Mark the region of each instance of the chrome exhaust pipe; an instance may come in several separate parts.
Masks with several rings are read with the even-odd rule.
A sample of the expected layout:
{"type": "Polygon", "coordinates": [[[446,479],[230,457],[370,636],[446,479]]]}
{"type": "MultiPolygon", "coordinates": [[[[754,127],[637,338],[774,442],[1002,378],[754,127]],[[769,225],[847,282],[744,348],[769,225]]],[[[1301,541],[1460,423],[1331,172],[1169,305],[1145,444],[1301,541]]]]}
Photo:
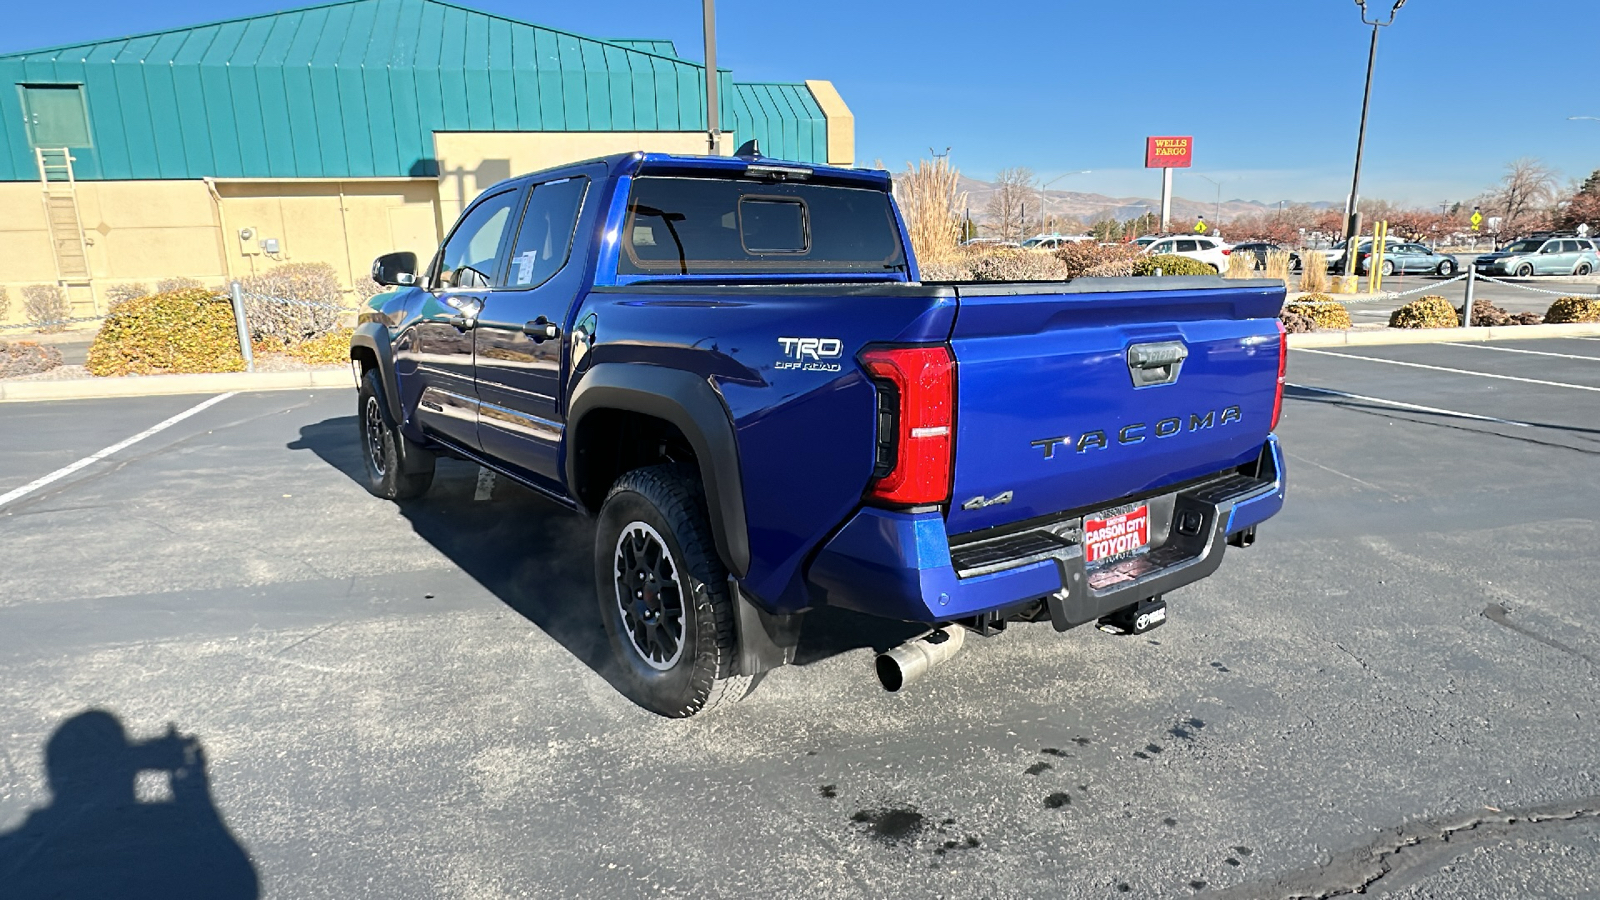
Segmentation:
{"type": "Polygon", "coordinates": [[[947,625],[935,629],[877,656],[874,662],[877,676],[885,691],[896,692],[924,675],[935,666],[952,658],[963,646],[966,629],[958,625],[947,625]]]}

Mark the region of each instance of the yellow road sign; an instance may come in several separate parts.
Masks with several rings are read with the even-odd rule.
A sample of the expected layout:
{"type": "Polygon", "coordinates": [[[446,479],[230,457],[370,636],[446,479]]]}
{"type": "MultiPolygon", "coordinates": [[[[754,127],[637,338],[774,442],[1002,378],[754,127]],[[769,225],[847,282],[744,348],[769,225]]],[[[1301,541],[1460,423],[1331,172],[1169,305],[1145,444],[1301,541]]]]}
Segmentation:
{"type": "Polygon", "coordinates": [[[1204,234],[1208,229],[1208,227],[1204,221],[1200,219],[1194,227],[1194,232],[1204,234]]]}
{"type": "Polygon", "coordinates": [[[1471,226],[1473,231],[1478,231],[1483,219],[1481,212],[1475,210],[1470,219],[1471,226]]]}

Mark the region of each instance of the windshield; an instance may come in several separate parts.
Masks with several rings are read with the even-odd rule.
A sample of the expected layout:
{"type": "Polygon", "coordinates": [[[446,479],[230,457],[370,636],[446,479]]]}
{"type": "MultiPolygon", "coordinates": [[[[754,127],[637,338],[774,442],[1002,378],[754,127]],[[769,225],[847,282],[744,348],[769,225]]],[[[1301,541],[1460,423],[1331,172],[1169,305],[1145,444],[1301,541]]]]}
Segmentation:
{"type": "Polygon", "coordinates": [[[1030,238],[1022,243],[1022,248],[1031,248],[1040,245],[1049,239],[1043,238],[1030,238]]]}
{"type": "Polygon", "coordinates": [[[1145,247],[1155,242],[1159,238],[1153,237],[1142,237],[1134,241],[1134,244],[1140,247],[1145,247]]]}
{"type": "Polygon", "coordinates": [[[1521,240],[1513,243],[1509,246],[1505,248],[1504,252],[1513,253],[1533,253],[1538,251],[1543,244],[1543,240],[1521,240]]]}
{"type": "Polygon", "coordinates": [[[636,179],[628,207],[618,271],[623,274],[718,275],[805,273],[886,273],[906,270],[906,261],[888,195],[879,190],[831,185],[706,178],[646,176],[636,179]]]}

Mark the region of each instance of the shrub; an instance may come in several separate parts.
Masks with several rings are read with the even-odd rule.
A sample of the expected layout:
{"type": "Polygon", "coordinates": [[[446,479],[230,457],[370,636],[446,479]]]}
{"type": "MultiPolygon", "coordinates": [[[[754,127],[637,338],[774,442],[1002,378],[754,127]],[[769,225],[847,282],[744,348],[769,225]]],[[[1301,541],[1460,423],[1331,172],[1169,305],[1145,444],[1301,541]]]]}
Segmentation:
{"type": "Polygon", "coordinates": [[[1287,305],[1284,309],[1285,313],[1300,315],[1309,318],[1317,328],[1342,330],[1351,328],[1351,320],[1347,309],[1344,304],[1333,301],[1327,294],[1314,293],[1306,295],[1287,305]]]}
{"type": "Polygon", "coordinates": [[[1434,328],[1457,327],[1460,323],[1457,311],[1444,296],[1430,295],[1422,297],[1395,310],[1390,316],[1389,328],[1434,328]]]}
{"type": "Polygon", "coordinates": [[[1256,255],[1252,252],[1230,253],[1227,258],[1227,266],[1223,274],[1227,279],[1249,279],[1255,277],[1256,267],[1256,255]]]}
{"type": "Polygon", "coordinates": [[[1159,268],[1163,276],[1192,276],[1217,274],[1217,270],[1209,264],[1187,257],[1171,255],[1144,256],[1134,263],[1132,274],[1136,276],[1153,276],[1159,268]]]}
{"type": "Polygon", "coordinates": [[[1121,243],[1105,246],[1092,241],[1070,242],[1056,252],[1056,258],[1064,265],[1065,277],[1072,278],[1096,275],[1107,271],[1123,275],[1131,275],[1133,263],[1138,257],[1138,250],[1134,245],[1121,243]]]}
{"type": "Polygon", "coordinates": [[[246,315],[254,338],[272,340],[284,346],[325,335],[337,327],[342,311],[330,307],[339,307],[342,292],[335,270],[328,263],[287,263],[241,280],[243,290],[260,298],[245,297],[246,315]],[[296,303],[282,303],[275,300],[290,300],[296,303]],[[299,305],[304,303],[320,304],[316,306],[299,305]]]}
{"type": "Polygon", "coordinates": [[[87,367],[91,374],[102,376],[146,374],[244,371],[244,362],[238,347],[237,334],[230,303],[207,290],[192,288],[127,300],[110,312],[89,350],[87,367]]]}
{"type": "Polygon", "coordinates": [[[972,280],[979,281],[1058,281],[1067,279],[1066,268],[1054,255],[1010,248],[989,248],[978,252],[968,254],[966,263],[972,280]]]}
{"type": "Polygon", "coordinates": [[[1286,332],[1291,334],[1312,332],[1316,325],[1309,316],[1284,309],[1279,316],[1279,320],[1283,325],[1286,332]]]}
{"type": "Polygon", "coordinates": [[[46,284],[24,286],[22,293],[28,322],[42,331],[51,332],[65,331],[65,326],[60,324],[48,325],[44,323],[59,322],[69,317],[69,310],[65,294],[59,286],[46,284]]]}
{"type": "Polygon", "coordinates": [[[1266,277],[1287,282],[1290,276],[1292,264],[1291,255],[1288,251],[1274,250],[1267,252],[1265,263],[1266,277]]]}
{"type": "MultiPolygon", "coordinates": [[[[1501,326],[1527,324],[1511,314],[1504,309],[1494,305],[1488,301],[1479,299],[1474,301],[1472,324],[1479,326],[1501,326]]],[[[1536,314],[1524,314],[1532,315],[1536,324],[1540,317],[1536,314]]]]}
{"type": "Polygon", "coordinates": [[[336,329],[323,335],[291,345],[284,350],[286,354],[306,364],[320,366],[336,366],[348,364],[351,359],[350,344],[353,329],[336,329]]]}
{"type": "Polygon", "coordinates": [[[108,302],[108,310],[114,309],[122,303],[132,299],[149,295],[151,291],[147,286],[141,283],[128,283],[110,286],[106,291],[106,298],[108,302]]]}
{"type": "Polygon", "coordinates": [[[193,289],[203,287],[200,281],[191,278],[182,276],[160,279],[156,285],[156,293],[161,294],[193,289]]]}
{"type": "Polygon", "coordinates": [[[1516,325],[1534,325],[1543,323],[1543,317],[1537,313],[1529,312],[1520,312],[1511,315],[1509,324],[1516,325]]]}
{"type": "Polygon", "coordinates": [[[4,324],[7,320],[9,313],[9,307],[10,299],[6,288],[0,284],[0,324],[4,324]]]}
{"type": "Polygon", "coordinates": [[[1096,264],[1082,273],[1084,277],[1131,277],[1134,273],[1135,259],[1112,260],[1096,264]]]}
{"type": "Polygon", "coordinates": [[[1319,293],[1329,290],[1329,279],[1327,269],[1327,256],[1320,252],[1313,251],[1305,254],[1302,258],[1302,270],[1300,284],[1300,289],[1306,292],[1319,293]]]}
{"type": "Polygon", "coordinates": [[[1594,322],[1600,322],[1600,301],[1582,297],[1570,296],[1560,298],[1551,305],[1544,317],[1544,322],[1548,324],[1594,322]]]}
{"type": "Polygon", "coordinates": [[[53,369],[61,364],[62,358],[60,352],[55,348],[27,341],[9,342],[0,341],[0,378],[35,374],[53,369]]]}

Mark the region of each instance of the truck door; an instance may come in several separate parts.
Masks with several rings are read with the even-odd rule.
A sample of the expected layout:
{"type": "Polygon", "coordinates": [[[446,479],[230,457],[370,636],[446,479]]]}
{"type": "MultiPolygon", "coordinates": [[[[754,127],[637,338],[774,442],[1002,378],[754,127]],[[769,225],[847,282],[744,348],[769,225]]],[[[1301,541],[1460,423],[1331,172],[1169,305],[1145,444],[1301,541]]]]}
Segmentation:
{"type": "Polygon", "coordinates": [[[465,213],[443,246],[429,280],[430,294],[425,297],[402,353],[409,357],[422,388],[414,415],[423,429],[471,449],[478,449],[479,400],[474,383],[474,343],[472,334],[505,259],[503,248],[511,230],[507,227],[523,191],[515,187],[484,197],[465,213]]]}
{"type": "Polygon", "coordinates": [[[502,286],[491,295],[476,328],[476,380],[480,405],[480,437],[484,451],[555,487],[560,484],[558,469],[563,425],[561,390],[567,320],[584,275],[581,260],[569,265],[575,231],[590,185],[590,178],[579,175],[532,185],[518,221],[502,286]]]}

